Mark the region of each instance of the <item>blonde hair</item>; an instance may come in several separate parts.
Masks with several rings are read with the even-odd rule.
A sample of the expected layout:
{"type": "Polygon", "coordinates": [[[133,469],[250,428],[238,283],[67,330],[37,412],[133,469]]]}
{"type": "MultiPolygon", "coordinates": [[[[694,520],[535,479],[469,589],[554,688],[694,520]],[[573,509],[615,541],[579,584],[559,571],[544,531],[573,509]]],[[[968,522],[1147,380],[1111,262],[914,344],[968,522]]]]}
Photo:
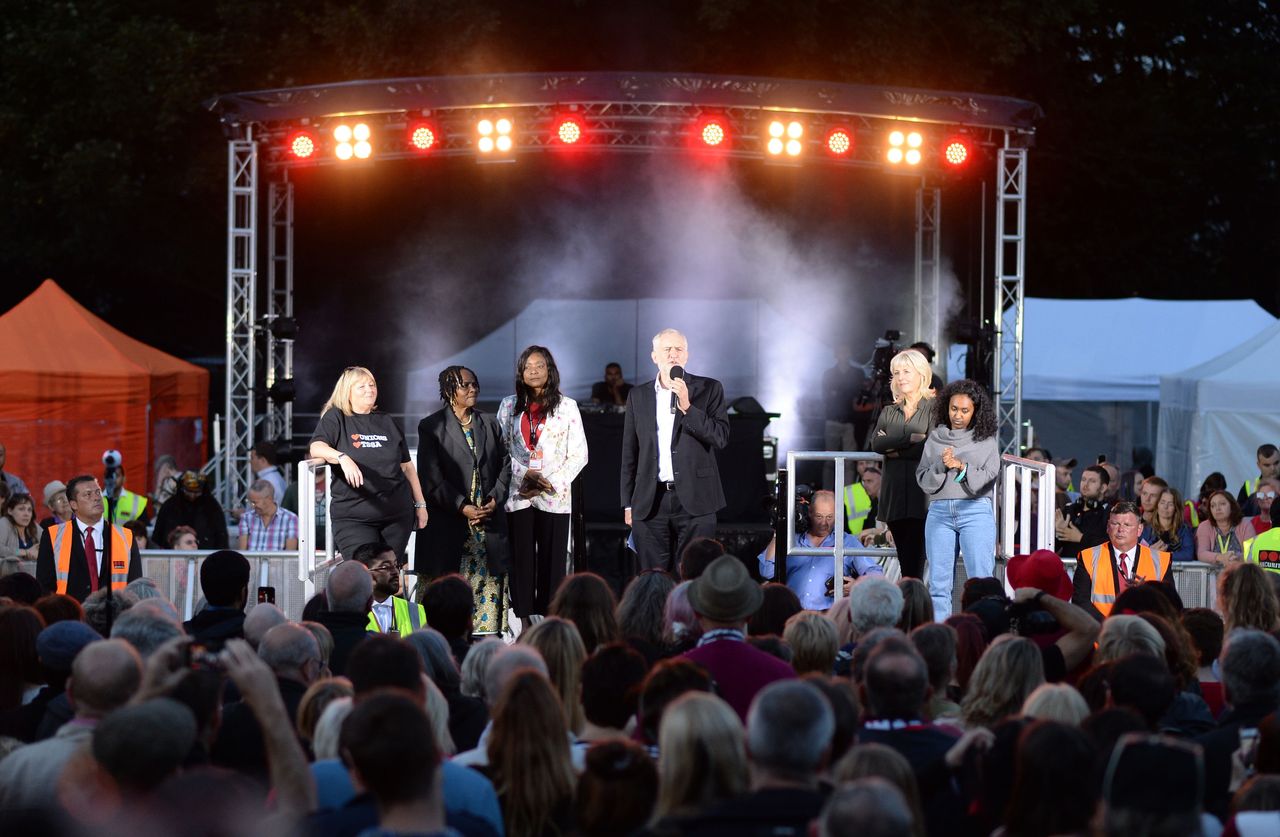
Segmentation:
{"type": "Polygon", "coordinates": [[[826,611],[826,616],[836,626],[838,642],[841,647],[854,642],[856,634],[853,623],[851,605],[848,595],[836,599],[831,608],[826,611]]]}
{"type": "Polygon", "coordinates": [[[659,766],[660,788],[653,819],[703,810],[712,803],[737,796],[747,791],[748,777],[744,727],[736,712],[722,699],[706,692],[690,692],[677,699],[663,712],[659,734],[659,766]]]}
{"type": "Polygon", "coordinates": [[[1004,718],[1018,713],[1027,697],[1045,680],[1042,656],[1036,645],[1031,640],[1006,634],[996,639],[982,656],[974,670],[961,706],[964,723],[971,728],[977,726],[991,727],[1004,718]]]}
{"type": "Polygon", "coordinates": [[[332,700],[326,705],[317,722],[312,740],[312,747],[317,760],[330,760],[340,758],[340,737],[342,725],[353,708],[353,697],[339,697],[332,700]]]}
{"type": "Polygon", "coordinates": [[[1056,721],[1078,727],[1090,714],[1089,706],[1078,690],[1068,684],[1054,683],[1045,683],[1036,688],[1027,698],[1022,707],[1022,715],[1027,718],[1056,721]]]}
{"type": "Polygon", "coordinates": [[[904,756],[889,746],[877,743],[865,743],[854,746],[833,767],[833,778],[840,785],[871,777],[884,779],[901,791],[912,813],[913,821],[912,837],[925,837],[924,819],[918,784],[914,771],[904,756]]]}
{"type": "Polygon", "coordinates": [[[345,369],[339,378],[330,396],[321,409],[322,415],[332,409],[338,409],[345,415],[352,415],[351,392],[354,387],[361,382],[367,380],[376,384],[376,380],[370,370],[364,367],[352,366],[345,369]]]}
{"type": "Polygon", "coordinates": [[[1218,595],[1227,634],[1236,628],[1255,628],[1267,632],[1274,630],[1280,620],[1280,607],[1266,571],[1253,561],[1230,565],[1221,575],[1218,582],[1218,595]]]}
{"type": "Polygon", "coordinates": [[[566,722],[571,732],[581,732],[584,722],[580,687],[582,666],[588,655],[575,623],[561,617],[549,616],[540,622],[521,633],[517,642],[531,647],[538,651],[547,665],[549,678],[559,697],[564,710],[566,722]]]}
{"type": "Polygon", "coordinates": [[[1156,628],[1140,617],[1125,614],[1108,617],[1103,624],[1094,659],[1095,664],[1113,661],[1135,653],[1145,653],[1164,662],[1166,645],[1156,628]]]}
{"type": "Polygon", "coordinates": [[[816,672],[825,676],[832,673],[839,645],[835,623],[822,613],[802,611],[790,617],[785,624],[783,638],[793,651],[792,665],[799,676],[809,672],[816,672]]]}
{"type": "Polygon", "coordinates": [[[451,757],[457,753],[457,748],[449,730],[449,709],[447,700],[437,685],[429,678],[423,678],[426,693],[425,702],[425,708],[431,728],[439,750],[444,757],[451,757]]]}
{"type": "MultiPolygon", "coordinates": [[[[933,373],[928,361],[922,353],[914,349],[908,349],[895,354],[890,363],[890,370],[901,368],[908,368],[916,372],[921,380],[920,388],[921,398],[933,397],[934,393],[930,388],[933,373]]],[[[890,385],[895,403],[901,402],[902,396],[892,378],[890,385]]]]}

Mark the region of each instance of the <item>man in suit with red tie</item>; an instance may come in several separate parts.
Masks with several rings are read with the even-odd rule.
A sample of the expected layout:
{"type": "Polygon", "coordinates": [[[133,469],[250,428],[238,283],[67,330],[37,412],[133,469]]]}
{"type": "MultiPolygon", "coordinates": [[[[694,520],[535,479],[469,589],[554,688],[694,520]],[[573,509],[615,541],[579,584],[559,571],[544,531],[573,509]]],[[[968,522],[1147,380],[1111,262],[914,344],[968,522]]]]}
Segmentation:
{"type": "Polygon", "coordinates": [[[621,460],[621,500],[625,522],[632,530],[641,568],[673,571],[674,561],[695,537],[715,537],[716,512],[726,504],[714,452],[727,446],[730,430],[722,384],[714,379],[683,373],[689,356],[687,338],[676,329],[665,329],[653,337],[651,357],[659,372],[653,383],[634,386],[627,398],[621,460]]]}
{"type": "Polygon", "coordinates": [[[112,525],[104,520],[104,503],[102,491],[96,479],[87,474],[69,480],[66,491],[72,513],[71,520],[45,530],[42,535],[37,560],[37,578],[46,591],[68,595],[82,602],[93,592],[103,587],[116,591],[122,591],[128,582],[141,576],[141,561],[138,548],[131,532],[122,526],[112,525]]]}
{"type": "Polygon", "coordinates": [[[1133,502],[1122,501],[1114,504],[1109,511],[1107,530],[1108,542],[1080,551],[1073,579],[1073,603],[1083,608],[1100,621],[1111,613],[1116,598],[1131,586],[1148,581],[1163,581],[1170,571],[1171,557],[1168,552],[1153,551],[1146,544],[1138,542],[1144,525],[1137,506],[1133,502]]]}

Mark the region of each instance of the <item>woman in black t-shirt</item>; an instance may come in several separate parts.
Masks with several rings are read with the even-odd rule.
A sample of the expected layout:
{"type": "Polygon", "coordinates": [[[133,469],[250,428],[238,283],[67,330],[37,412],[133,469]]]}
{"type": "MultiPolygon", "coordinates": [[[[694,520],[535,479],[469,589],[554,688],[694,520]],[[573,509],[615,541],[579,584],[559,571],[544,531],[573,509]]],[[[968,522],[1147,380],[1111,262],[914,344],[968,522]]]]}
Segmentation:
{"type": "Polygon", "coordinates": [[[426,505],[416,470],[412,465],[403,434],[389,415],[376,410],[377,384],[371,372],[363,367],[348,367],[342,374],[325,406],[310,445],[310,455],[334,466],[331,477],[332,493],[331,512],[337,549],[348,559],[359,545],[380,541],[393,547],[402,563],[411,530],[427,526],[426,505]]]}

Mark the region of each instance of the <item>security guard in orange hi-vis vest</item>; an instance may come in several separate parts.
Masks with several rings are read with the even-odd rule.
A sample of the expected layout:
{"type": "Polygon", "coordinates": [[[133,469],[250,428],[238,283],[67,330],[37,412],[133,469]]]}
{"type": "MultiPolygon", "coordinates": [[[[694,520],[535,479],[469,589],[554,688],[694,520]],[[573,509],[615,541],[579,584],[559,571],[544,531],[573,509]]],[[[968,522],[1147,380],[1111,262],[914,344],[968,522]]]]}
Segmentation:
{"type": "Polygon", "coordinates": [[[1138,543],[1144,524],[1134,503],[1122,501],[1111,506],[1107,526],[1108,542],[1079,552],[1073,580],[1074,586],[1072,601],[1100,621],[1111,613],[1116,598],[1130,586],[1147,581],[1164,581],[1170,571],[1171,557],[1167,552],[1152,551],[1147,545],[1138,543]]]}
{"type": "Polygon", "coordinates": [[[119,525],[112,525],[104,520],[104,502],[101,488],[94,476],[82,475],[69,480],[66,491],[73,517],[70,521],[46,529],[42,534],[37,561],[37,577],[46,592],[66,594],[82,602],[94,591],[107,587],[113,590],[123,590],[128,582],[141,576],[141,561],[138,548],[130,531],[119,525]]]}

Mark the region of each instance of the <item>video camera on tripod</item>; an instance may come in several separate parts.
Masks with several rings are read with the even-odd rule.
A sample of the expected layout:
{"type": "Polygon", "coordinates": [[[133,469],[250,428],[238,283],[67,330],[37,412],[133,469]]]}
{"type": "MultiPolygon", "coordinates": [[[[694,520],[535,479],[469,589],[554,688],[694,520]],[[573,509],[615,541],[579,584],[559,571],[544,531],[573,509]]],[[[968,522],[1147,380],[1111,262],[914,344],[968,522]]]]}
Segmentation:
{"type": "Polygon", "coordinates": [[[885,332],[883,337],[875,341],[872,357],[867,366],[868,373],[858,397],[857,406],[864,406],[874,401],[882,403],[892,402],[893,397],[890,385],[891,377],[890,365],[893,358],[900,350],[901,331],[890,329],[885,332]]]}

